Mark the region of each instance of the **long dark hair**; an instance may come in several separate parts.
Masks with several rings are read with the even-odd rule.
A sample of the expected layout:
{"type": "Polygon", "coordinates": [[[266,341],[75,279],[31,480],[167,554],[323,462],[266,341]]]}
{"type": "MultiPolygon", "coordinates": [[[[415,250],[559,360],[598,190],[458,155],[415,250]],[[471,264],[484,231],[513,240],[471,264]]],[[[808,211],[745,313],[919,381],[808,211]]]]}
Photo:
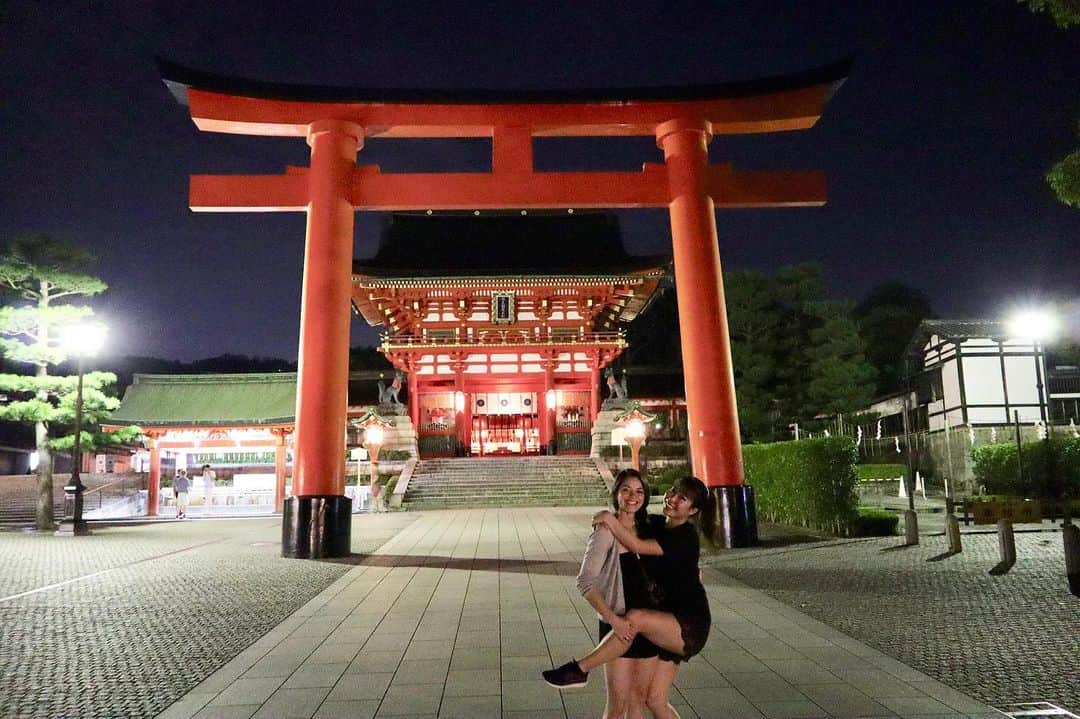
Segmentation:
{"type": "Polygon", "coordinates": [[[691,506],[699,510],[695,518],[691,520],[697,525],[700,532],[710,544],[715,545],[717,519],[713,499],[705,484],[699,479],[693,476],[685,476],[674,483],[671,490],[684,496],[691,501],[691,506]]]}
{"type": "Polygon", "coordinates": [[[644,501],[634,515],[634,521],[636,532],[639,537],[648,536],[648,514],[647,509],[651,494],[650,486],[637,469],[627,468],[620,471],[615,478],[611,493],[611,500],[612,506],[617,513],[619,509],[618,500],[618,493],[623,483],[630,479],[637,479],[641,484],[644,491],[644,501]]]}

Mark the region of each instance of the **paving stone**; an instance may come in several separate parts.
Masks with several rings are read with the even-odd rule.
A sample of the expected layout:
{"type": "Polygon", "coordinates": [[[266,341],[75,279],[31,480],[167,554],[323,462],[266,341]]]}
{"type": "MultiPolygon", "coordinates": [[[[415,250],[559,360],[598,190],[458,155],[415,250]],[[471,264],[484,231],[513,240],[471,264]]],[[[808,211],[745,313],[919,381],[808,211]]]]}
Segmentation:
{"type": "Polygon", "coordinates": [[[481,669],[479,670],[458,670],[452,671],[445,677],[445,696],[466,696],[499,695],[501,690],[500,672],[497,670],[481,669]]]}
{"type": "Polygon", "coordinates": [[[497,693],[492,695],[478,696],[448,696],[443,698],[439,712],[439,719],[476,719],[480,717],[498,717],[501,713],[501,697],[497,693]]]}
{"type": "Polygon", "coordinates": [[[443,684],[422,684],[420,685],[391,685],[379,707],[378,716],[400,716],[437,715],[442,695],[443,684]]]}
{"type": "Polygon", "coordinates": [[[767,719],[806,719],[818,717],[829,717],[828,713],[809,700],[797,700],[795,701],[783,701],[769,702],[761,701],[753,702],[755,707],[764,714],[767,719]]]}
{"type": "Polygon", "coordinates": [[[329,687],[312,688],[280,689],[271,696],[254,715],[254,719],[309,719],[330,691],[329,687]]]}
{"type": "Polygon", "coordinates": [[[314,715],[314,719],[370,719],[374,717],[380,703],[379,699],[363,701],[325,701],[319,706],[318,710],[314,715]]]}
{"type": "Polygon", "coordinates": [[[282,688],[289,689],[332,687],[337,683],[348,665],[344,663],[322,663],[318,664],[303,664],[283,683],[282,688]]]}

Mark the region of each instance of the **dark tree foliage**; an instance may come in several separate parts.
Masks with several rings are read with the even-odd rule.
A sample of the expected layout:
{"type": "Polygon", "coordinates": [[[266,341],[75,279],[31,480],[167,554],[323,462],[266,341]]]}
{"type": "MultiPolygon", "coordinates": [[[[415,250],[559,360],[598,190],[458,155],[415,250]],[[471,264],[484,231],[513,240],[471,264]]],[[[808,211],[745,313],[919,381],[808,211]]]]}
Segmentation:
{"type": "MultiPolygon", "coordinates": [[[[1080,149],[1076,149],[1052,167],[1045,178],[1061,202],[1065,204],[1080,209],[1080,149]]],[[[1080,0],[1018,0],[1021,4],[1026,4],[1033,12],[1049,15],[1060,30],[1080,25],[1080,0]]],[[[1080,123],[1078,123],[1078,134],[1080,134],[1080,123]]]]}
{"type": "Polygon", "coordinates": [[[296,371],[297,366],[295,362],[282,359],[234,354],[224,354],[218,356],[187,362],[140,356],[126,356],[112,360],[108,369],[117,375],[119,387],[125,388],[132,383],[134,374],[178,374],[287,372],[296,371]]]}
{"type": "Polygon", "coordinates": [[[876,395],[880,396],[902,390],[904,377],[903,352],[922,320],[932,317],[929,299],[920,291],[898,282],[889,282],[876,286],[855,307],[852,314],[866,347],[866,358],[877,371],[876,395]]]}
{"type": "MultiPolygon", "coordinates": [[[[749,441],[766,441],[787,437],[789,423],[809,419],[821,414],[849,413],[865,406],[873,396],[874,370],[864,357],[863,341],[857,332],[846,304],[826,300],[821,267],[812,263],[779,269],[774,275],[751,271],[726,272],[724,280],[742,438],[749,441]]],[[[631,364],[679,367],[679,331],[674,293],[666,293],[633,324],[630,332],[631,364]]]]}
{"type": "Polygon", "coordinates": [[[1080,0],[1018,0],[1021,4],[1026,4],[1033,12],[1050,15],[1059,28],[1066,28],[1076,25],[1080,25],[1080,0]]]}

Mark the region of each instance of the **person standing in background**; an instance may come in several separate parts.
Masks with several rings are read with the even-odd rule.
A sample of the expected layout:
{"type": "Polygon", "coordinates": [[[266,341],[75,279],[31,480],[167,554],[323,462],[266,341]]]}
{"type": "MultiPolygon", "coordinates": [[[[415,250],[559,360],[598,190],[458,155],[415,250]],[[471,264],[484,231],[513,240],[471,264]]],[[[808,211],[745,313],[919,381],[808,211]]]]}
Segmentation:
{"type": "Polygon", "coordinates": [[[176,518],[184,518],[187,512],[190,484],[186,469],[180,469],[174,479],[173,487],[176,499],[176,505],[177,509],[176,518]]]}
{"type": "Polygon", "coordinates": [[[216,478],[216,474],[208,463],[202,466],[202,478],[203,482],[205,503],[204,504],[204,514],[209,515],[211,511],[213,494],[216,478]]]}

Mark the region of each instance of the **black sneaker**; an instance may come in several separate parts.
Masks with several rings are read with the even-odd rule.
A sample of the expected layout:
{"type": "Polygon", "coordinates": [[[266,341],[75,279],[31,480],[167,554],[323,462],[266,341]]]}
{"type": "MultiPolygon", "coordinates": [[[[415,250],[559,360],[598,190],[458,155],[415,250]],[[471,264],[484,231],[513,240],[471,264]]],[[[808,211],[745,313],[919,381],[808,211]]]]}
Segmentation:
{"type": "Polygon", "coordinates": [[[548,685],[558,689],[565,689],[580,688],[586,686],[588,679],[588,673],[581,670],[576,661],[571,661],[556,668],[542,672],[543,679],[548,685]]]}

